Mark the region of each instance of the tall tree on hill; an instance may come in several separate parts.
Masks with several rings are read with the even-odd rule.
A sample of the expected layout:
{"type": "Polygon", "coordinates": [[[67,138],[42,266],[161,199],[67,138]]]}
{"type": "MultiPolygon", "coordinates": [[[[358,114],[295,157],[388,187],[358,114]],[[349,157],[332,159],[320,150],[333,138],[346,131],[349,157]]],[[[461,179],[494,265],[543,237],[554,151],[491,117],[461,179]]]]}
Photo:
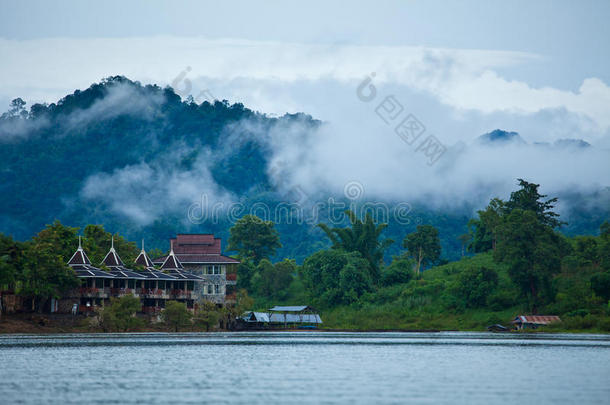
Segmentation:
{"type": "Polygon", "coordinates": [[[434,227],[430,225],[418,225],[415,232],[407,235],[403,241],[403,245],[408,251],[409,256],[413,258],[416,262],[416,274],[419,276],[422,266],[425,267],[435,262],[440,258],[441,248],[438,230],[434,227]]]}
{"type": "Polygon", "coordinates": [[[282,247],[278,233],[272,221],[265,221],[254,215],[246,215],[240,218],[230,230],[229,244],[227,249],[230,251],[237,251],[241,259],[250,260],[256,265],[263,259],[272,257],[276,252],[277,249],[282,247]]]}
{"type": "Polygon", "coordinates": [[[501,222],[502,215],[504,215],[506,209],[505,207],[506,203],[498,198],[493,198],[485,210],[478,210],[478,219],[471,219],[469,222],[469,226],[471,230],[472,240],[469,248],[476,253],[495,249],[497,238],[497,229],[501,222]]]}
{"type": "Polygon", "coordinates": [[[521,291],[522,295],[528,299],[531,311],[535,313],[543,300],[540,293],[546,293],[546,298],[550,298],[550,285],[553,275],[559,272],[562,258],[570,252],[570,245],[548,225],[541,222],[537,212],[516,208],[504,217],[499,229],[498,247],[494,253],[494,260],[508,264],[509,275],[514,283],[521,291]]]}
{"type": "Polygon", "coordinates": [[[559,214],[552,211],[558,198],[552,198],[545,201],[546,195],[543,195],[538,192],[539,184],[530,183],[522,179],[518,179],[520,189],[511,193],[510,199],[506,202],[498,198],[493,198],[484,210],[478,210],[478,218],[469,220],[469,226],[472,237],[472,241],[469,248],[475,252],[484,252],[490,250],[495,250],[498,236],[498,229],[502,222],[503,217],[509,214],[516,209],[534,212],[539,221],[543,224],[554,228],[566,223],[558,220],[559,214]]]}
{"type": "Polygon", "coordinates": [[[464,257],[465,253],[466,246],[467,246],[472,237],[471,234],[467,233],[459,235],[457,239],[460,241],[461,247],[461,256],[464,257]]]}
{"type": "Polygon", "coordinates": [[[394,241],[391,239],[386,239],[380,240],[381,234],[388,224],[384,223],[376,225],[370,213],[367,213],[364,221],[357,217],[355,213],[349,210],[345,211],[349,218],[351,226],[343,228],[331,228],[321,222],[318,226],[325,232],[333,244],[331,248],[342,250],[346,252],[359,252],[361,256],[369,262],[372,278],[375,282],[379,280],[379,271],[381,262],[385,251],[394,241]]]}
{"type": "Polygon", "coordinates": [[[559,215],[552,211],[558,199],[554,198],[543,201],[548,195],[542,195],[538,192],[539,184],[530,183],[522,179],[518,179],[520,189],[511,193],[510,199],[505,203],[505,211],[508,213],[515,209],[525,210],[534,212],[540,222],[553,228],[566,224],[558,219],[559,215]]]}

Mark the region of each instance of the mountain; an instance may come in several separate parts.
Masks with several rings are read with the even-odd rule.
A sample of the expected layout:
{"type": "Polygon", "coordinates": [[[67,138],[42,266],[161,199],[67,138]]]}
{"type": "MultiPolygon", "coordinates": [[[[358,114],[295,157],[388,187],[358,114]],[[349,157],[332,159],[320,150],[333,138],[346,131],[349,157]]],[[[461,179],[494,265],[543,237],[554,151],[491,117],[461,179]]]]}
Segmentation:
{"type": "Polygon", "coordinates": [[[517,143],[521,144],[526,143],[517,132],[510,132],[499,129],[497,129],[482,135],[477,138],[477,141],[483,144],[492,145],[496,145],[510,143],[517,143]]]}
{"type": "MultiPolygon", "coordinates": [[[[229,227],[245,213],[274,214],[298,200],[298,190],[284,190],[276,171],[278,164],[274,159],[274,142],[291,142],[294,137],[305,137],[323,123],[303,113],[273,117],[224,101],[196,103],[191,99],[184,101],[170,88],[142,84],[117,75],[73,93],[52,104],[35,104],[26,110],[24,100],[16,99],[0,118],[0,230],[22,240],[30,237],[56,218],[70,226],[84,227],[88,223],[103,224],[108,231],[121,233],[131,240],[146,239],[148,247],[167,250],[169,238],[180,232],[213,232],[227,241],[229,227]]],[[[407,221],[389,220],[384,235],[396,241],[388,251],[386,259],[401,252],[401,240],[419,224],[431,224],[439,228],[444,256],[450,259],[460,256],[461,247],[457,237],[467,231],[467,222],[477,207],[462,207],[444,211],[413,205],[407,221]]],[[[316,224],[329,221],[330,212],[321,212],[315,218],[275,217],[283,246],[276,258],[289,257],[300,261],[313,252],[330,244],[316,224]]],[[[593,210],[594,214],[581,212],[576,223],[570,224],[572,233],[596,232],[604,213],[593,210]]],[[[479,138],[483,141],[498,144],[523,140],[514,132],[495,130],[479,138]]],[[[571,195],[575,202],[587,196],[571,195]]]]}

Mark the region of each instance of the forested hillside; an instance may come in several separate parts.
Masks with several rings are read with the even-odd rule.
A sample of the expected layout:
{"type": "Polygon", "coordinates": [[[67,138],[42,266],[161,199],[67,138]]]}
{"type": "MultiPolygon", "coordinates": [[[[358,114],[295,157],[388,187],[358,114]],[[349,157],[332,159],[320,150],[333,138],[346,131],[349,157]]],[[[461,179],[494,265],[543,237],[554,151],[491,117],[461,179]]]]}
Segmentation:
{"type": "MultiPolygon", "coordinates": [[[[21,99],[15,99],[0,120],[0,231],[21,240],[28,239],[56,218],[65,224],[81,228],[90,223],[103,224],[108,231],[121,233],[131,240],[147,239],[147,246],[166,249],[168,239],[179,232],[212,232],[226,240],[229,227],[237,220],[225,211],[215,217],[191,212],[193,207],[211,207],[214,202],[241,205],[240,218],[259,202],[272,208],[281,203],[299,201],[281,191],[271,163],[273,142],[295,136],[305,137],[323,123],[305,114],[287,114],[278,118],[250,110],[242,105],[218,101],[197,104],[191,98],[184,101],[172,89],[143,84],[118,76],[108,78],[82,91],[78,90],[55,103],[29,105],[21,99]]],[[[459,237],[467,232],[467,223],[479,207],[463,206],[441,211],[429,209],[426,203],[413,203],[407,220],[399,223],[390,216],[385,234],[395,240],[401,240],[419,224],[431,224],[439,229],[444,258],[455,259],[461,256],[464,244],[459,237]]],[[[329,246],[329,242],[315,225],[328,219],[329,212],[320,212],[315,222],[276,218],[276,225],[282,236],[282,248],[278,249],[276,258],[292,257],[299,263],[313,252],[329,246]]],[[[580,209],[565,217],[568,223],[564,230],[571,234],[594,233],[609,211],[578,204],[584,197],[577,194],[569,196],[580,209]]],[[[401,246],[395,244],[386,249],[386,260],[399,251],[401,246]]],[[[326,199],[329,195],[309,196],[309,207],[318,197],[326,199]]],[[[341,189],[334,198],[345,200],[341,189]]]]}

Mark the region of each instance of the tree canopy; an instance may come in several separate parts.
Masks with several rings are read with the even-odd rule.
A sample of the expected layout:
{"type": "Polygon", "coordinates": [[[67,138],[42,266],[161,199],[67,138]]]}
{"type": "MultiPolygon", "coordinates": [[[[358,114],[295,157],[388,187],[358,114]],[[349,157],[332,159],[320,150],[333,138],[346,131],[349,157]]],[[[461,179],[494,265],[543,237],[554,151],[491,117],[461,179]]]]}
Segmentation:
{"type": "Polygon", "coordinates": [[[230,228],[230,233],[228,250],[238,252],[239,257],[246,260],[251,260],[256,266],[263,259],[267,259],[275,255],[277,249],[282,246],[280,241],[279,234],[271,221],[265,221],[254,215],[245,215],[236,222],[234,226],[230,228]]]}
{"type": "Polygon", "coordinates": [[[330,228],[324,223],[317,224],[325,233],[332,242],[332,248],[349,252],[356,252],[360,253],[361,257],[368,261],[371,272],[371,279],[376,282],[379,278],[379,271],[385,250],[394,242],[392,239],[380,239],[381,234],[388,225],[384,223],[377,225],[368,211],[363,222],[353,211],[347,210],[345,212],[349,218],[351,226],[343,228],[336,227],[330,228]]]}
{"type": "Polygon", "coordinates": [[[417,231],[407,235],[403,241],[403,246],[407,249],[409,256],[413,258],[416,262],[416,273],[419,274],[422,267],[425,267],[435,262],[440,258],[441,250],[440,241],[438,231],[436,228],[430,225],[418,225],[416,230],[417,231]]]}

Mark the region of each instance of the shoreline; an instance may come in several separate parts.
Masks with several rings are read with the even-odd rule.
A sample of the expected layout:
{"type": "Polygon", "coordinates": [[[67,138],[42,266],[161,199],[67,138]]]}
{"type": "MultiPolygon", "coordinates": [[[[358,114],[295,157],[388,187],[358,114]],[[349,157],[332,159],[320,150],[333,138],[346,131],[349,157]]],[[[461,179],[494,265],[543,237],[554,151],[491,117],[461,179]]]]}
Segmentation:
{"type": "Polygon", "coordinates": [[[468,332],[487,333],[497,335],[544,334],[566,333],[571,334],[591,334],[610,335],[608,331],[590,330],[538,330],[493,332],[485,330],[459,329],[402,329],[398,328],[392,329],[365,329],[327,328],[311,329],[277,328],[244,329],[238,330],[218,329],[207,331],[201,328],[185,328],[176,332],[169,330],[162,324],[156,324],[130,331],[105,331],[98,327],[82,325],[89,318],[83,317],[59,316],[49,317],[44,314],[16,314],[12,315],[4,315],[0,320],[0,336],[21,335],[31,334],[40,335],[81,334],[112,334],[123,333],[127,334],[142,333],[223,333],[232,332],[239,333],[262,332],[300,332],[304,333],[319,332],[370,333],[429,333],[452,332],[468,332]]]}

